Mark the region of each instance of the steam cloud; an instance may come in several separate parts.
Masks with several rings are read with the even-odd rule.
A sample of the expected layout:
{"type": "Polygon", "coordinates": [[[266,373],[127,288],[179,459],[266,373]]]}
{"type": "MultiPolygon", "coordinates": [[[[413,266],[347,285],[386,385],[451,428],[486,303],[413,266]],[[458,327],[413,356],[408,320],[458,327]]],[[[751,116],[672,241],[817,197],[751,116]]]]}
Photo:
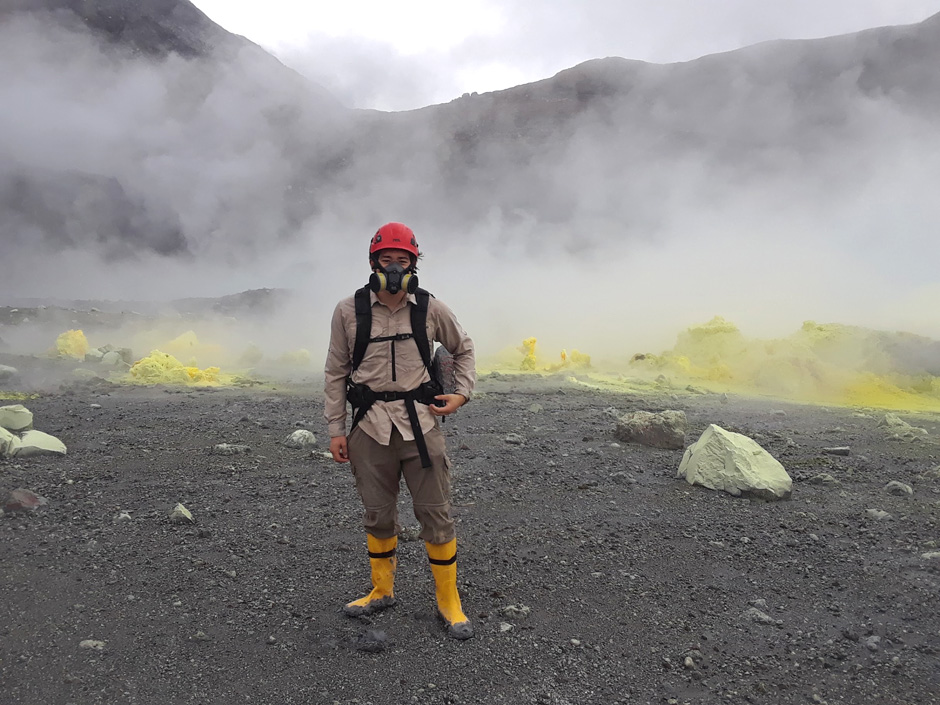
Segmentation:
{"type": "Polygon", "coordinates": [[[0,23],[0,131],[0,231],[5,269],[0,294],[9,301],[29,297],[157,299],[218,295],[264,286],[293,288],[297,299],[253,334],[284,338],[284,344],[322,352],[331,306],[367,278],[365,243],[379,223],[399,219],[413,226],[425,251],[421,281],[455,309],[485,355],[535,334],[546,349],[580,348],[598,359],[625,359],[638,350],[669,347],[679,329],[721,313],[751,336],[787,335],[808,318],[940,336],[936,188],[940,165],[940,134],[931,119],[939,105],[940,20],[820,41],[766,44],[685,64],[655,65],[617,60],[593,62],[531,86],[457,100],[439,107],[391,115],[341,108],[272,60],[246,48],[230,60],[131,56],[103,46],[95,37],[25,16],[0,23]]]}

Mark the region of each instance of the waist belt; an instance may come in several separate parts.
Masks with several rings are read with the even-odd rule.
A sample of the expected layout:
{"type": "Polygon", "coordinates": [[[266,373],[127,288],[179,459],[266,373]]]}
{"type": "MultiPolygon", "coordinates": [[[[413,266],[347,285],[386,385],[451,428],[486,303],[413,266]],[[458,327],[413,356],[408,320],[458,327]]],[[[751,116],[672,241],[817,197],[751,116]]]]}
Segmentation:
{"type": "Polygon", "coordinates": [[[409,391],[376,391],[363,384],[357,384],[347,378],[347,399],[353,408],[354,413],[352,425],[350,430],[354,429],[376,402],[404,401],[409,420],[413,433],[423,468],[428,468],[432,466],[423,432],[418,419],[415,402],[431,405],[442,405],[439,400],[434,399],[434,396],[443,392],[432,382],[425,382],[417,388],[409,391]]]}

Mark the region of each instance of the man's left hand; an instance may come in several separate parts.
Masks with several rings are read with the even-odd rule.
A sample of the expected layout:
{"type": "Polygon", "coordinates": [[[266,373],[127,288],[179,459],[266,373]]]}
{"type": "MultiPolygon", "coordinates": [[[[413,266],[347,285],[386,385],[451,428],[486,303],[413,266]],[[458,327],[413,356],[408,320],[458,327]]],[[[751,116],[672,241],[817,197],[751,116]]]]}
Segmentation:
{"type": "Polygon", "coordinates": [[[431,413],[437,416],[446,416],[452,414],[461,406],[467,402],[467,398],[460,394],[443,394],[435,396],[435,399],[444,401],[445,405],[440,407],[432,405],[428,405],[431,413]]]}

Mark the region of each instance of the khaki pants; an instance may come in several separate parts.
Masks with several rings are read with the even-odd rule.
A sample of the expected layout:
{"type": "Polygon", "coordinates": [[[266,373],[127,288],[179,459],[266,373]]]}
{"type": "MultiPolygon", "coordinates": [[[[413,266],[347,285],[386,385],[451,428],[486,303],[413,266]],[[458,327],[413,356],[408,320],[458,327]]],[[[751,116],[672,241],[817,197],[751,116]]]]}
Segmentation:
{"type": "Polygon", "coordinates": [[[357,426],[347,437],[348,451],[356,486],[364,507],[364,525],[367,532],[377,538],[388,538],[398,535],[402,528],[398,522],[397,503],[401,477],[404,477],[412,497],[414,513],[422,528],[419,535],[423,540],[435,544],[443,544],[455,538],[454,520],[451,515],[450,461],[446,454],[443,434],[436,428],[424,434],[432,466],[423,469],[415,441],[405,441],[398,430],[393,427],[389,445],[385,446],[374,440],[357,426]]]}

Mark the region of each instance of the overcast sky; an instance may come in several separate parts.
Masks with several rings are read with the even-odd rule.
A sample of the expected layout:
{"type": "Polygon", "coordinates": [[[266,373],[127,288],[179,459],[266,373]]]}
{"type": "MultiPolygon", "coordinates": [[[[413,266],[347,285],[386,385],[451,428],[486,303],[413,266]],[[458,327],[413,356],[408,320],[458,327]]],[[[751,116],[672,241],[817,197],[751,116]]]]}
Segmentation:
{"type": "Polygon", "coordinates": [[[388,110],[405,110],[448,101],[466,92],[497,90],[545,78],[588,59],[615,56],[654,62],[683,61],[768,40],[823,37],[886,25],[916,23],[940,11],[940,0],[667,0],[465,0],[455,3],[432,0],[403,0],[393,3],[370,0],[351,0],[341,3],[301,2],[297,0],[193,0],[198,7],[228,30],[246,36],[278,56],[285,63],[327,87],[347,106],[388,110]]]}

